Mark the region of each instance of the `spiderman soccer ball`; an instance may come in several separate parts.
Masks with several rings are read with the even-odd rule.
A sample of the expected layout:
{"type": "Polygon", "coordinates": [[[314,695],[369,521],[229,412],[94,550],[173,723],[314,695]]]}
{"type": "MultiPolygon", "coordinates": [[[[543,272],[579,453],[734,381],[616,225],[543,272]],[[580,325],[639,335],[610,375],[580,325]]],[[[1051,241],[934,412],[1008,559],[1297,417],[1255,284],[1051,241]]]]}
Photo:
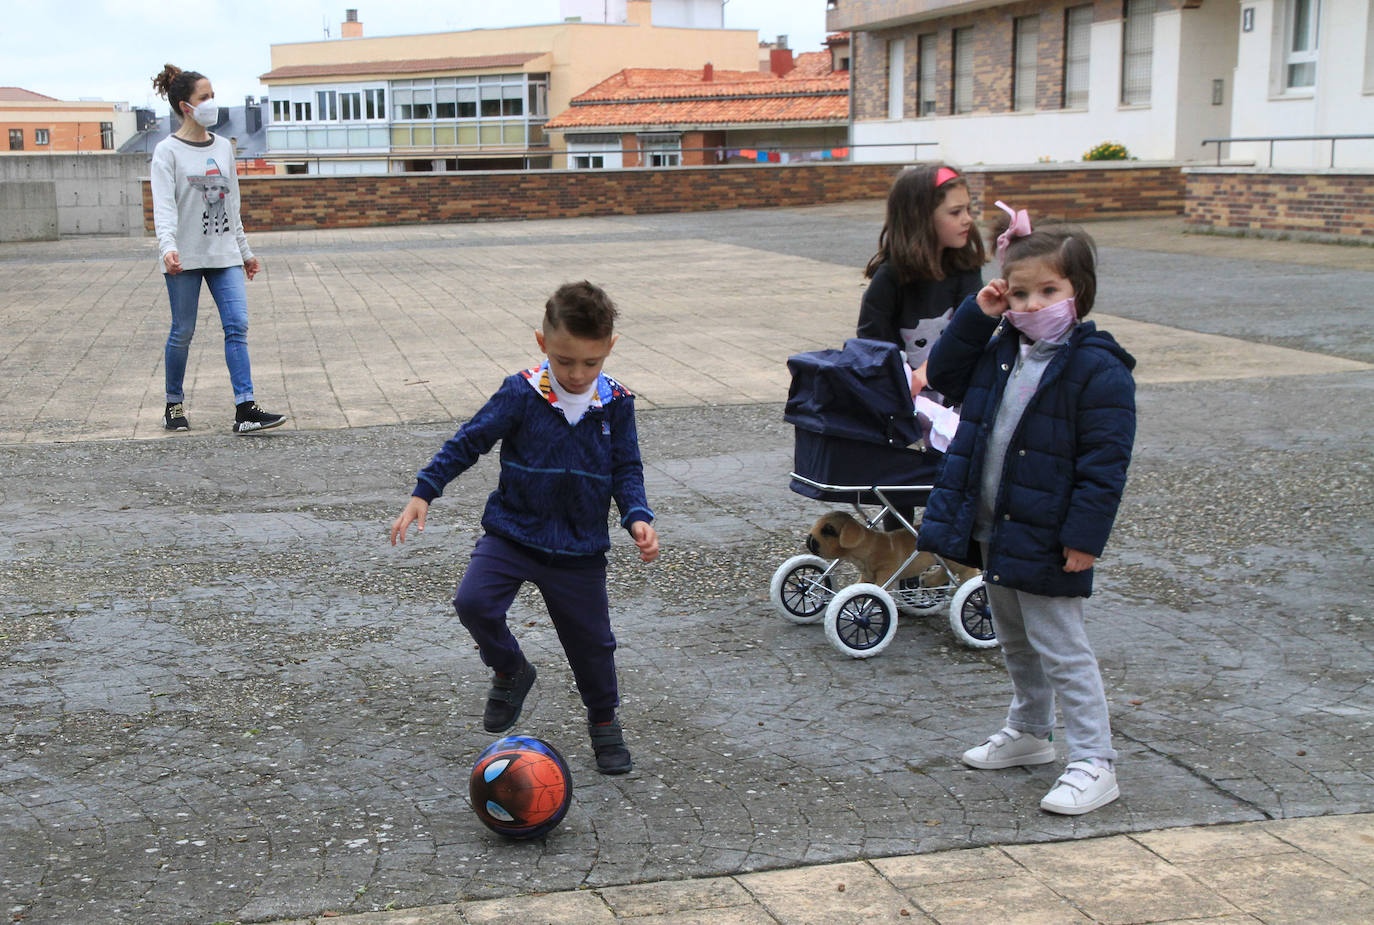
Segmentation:
{"type": "Polygon", "coordinates": [[[479,756],[470,775],[469,792],[471,805],[479,819],[490,829],[502,835],[517,839],[536,838],[549,832],[562,821],[570,804],[572,792],[571,773],[564,759],[552,746],[540,739],[528,736],[509,736],[492,743],[479,756]]]}

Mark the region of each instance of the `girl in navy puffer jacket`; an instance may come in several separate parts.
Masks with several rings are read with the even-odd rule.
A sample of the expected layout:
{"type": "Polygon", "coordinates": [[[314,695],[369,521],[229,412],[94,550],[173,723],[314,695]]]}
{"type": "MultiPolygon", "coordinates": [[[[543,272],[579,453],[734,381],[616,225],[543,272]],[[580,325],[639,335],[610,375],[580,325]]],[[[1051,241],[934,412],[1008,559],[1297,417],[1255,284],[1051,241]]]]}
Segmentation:
{"type": "Polygon", "coordinates": [[[1015,213],[998,203],[1014,219],[997,241],[1003,275],[963,302],[931,353],[928,370],[931,387],[962,403],[961,419],[923,518],[919,546],[959,561],[974,561],[981,551],[993,619],[1014,688],[1005,728],[962,756],[969,767],[992,769],[1048,763],[1056,757],[1052,739],[1056,697],[1063,711],[1069,764],[1040,805],[1049,812],[1083,814],[1115,800],[1118,795],[1106,698],[1098,666],[1084,629],[1082,600],[1091,593],[1093,565],[1106,543],[1121,497],[1135,433],[1133,358],[1108,334],[1081,320],[1091,309],[1096,289],[1094,245],[1088,235],[1076,230],[1031,231],[1025,211],[1015,213]]]}

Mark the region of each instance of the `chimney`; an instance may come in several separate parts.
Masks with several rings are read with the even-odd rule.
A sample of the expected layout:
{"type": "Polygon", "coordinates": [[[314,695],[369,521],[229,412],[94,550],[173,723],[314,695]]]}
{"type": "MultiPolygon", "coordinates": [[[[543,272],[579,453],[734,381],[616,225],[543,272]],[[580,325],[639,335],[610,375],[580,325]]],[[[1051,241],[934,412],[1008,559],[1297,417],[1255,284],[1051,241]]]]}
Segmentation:
{"type": "Polygon", "coordinates": [[[780,78],[785,76],[796,66],[791,51],[787,47],[770,49],[769,70],[780,78]]]}
{"type": "Polygon", "coordinates": [[[254,134],[262,129],[262,111],[260,106],[253,95],[246,95],[245,100],[245,128],[248,134],[254,134]]]}
{"type": "Polygon", "coordinates": [[[345,20],[341,25],[341,38],[359,38],[363,37],[363,25],[358,19],[358,13],[357,9],[347,9],[345,12],[345,20]]]}
{"type": "Polygon", "coordinates": [[[712,62],[706,62],[702,71],[702,81],[706,83],[712,82],[714,78],[714,70],[712,62]]]}

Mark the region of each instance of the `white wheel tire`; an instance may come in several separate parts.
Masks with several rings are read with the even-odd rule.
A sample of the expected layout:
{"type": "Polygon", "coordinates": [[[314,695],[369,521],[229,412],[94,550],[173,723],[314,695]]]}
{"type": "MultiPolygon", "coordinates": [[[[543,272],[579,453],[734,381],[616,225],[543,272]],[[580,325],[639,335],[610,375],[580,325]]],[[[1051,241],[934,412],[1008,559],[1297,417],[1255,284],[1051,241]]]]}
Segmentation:
{"type": "Polygon", "coordinates": [[[784,593],[789,591],[788,584],[794,572],[802,567],[814,568],[821,572],[829,568],[830,562],[818,556],[803,553],[787,560],[775,570],[770,583],[770,600],[777,611],[784,619],[799,625],[813,624],[821,621],[824,617],[826,607],[833,597],[833,591],[822,587],[815,589],[814,612],[798,613],[790,609],[784,602],[784,593]]]}
{"type": "Polygon", "coordinates": [[[962,617],[965,604],[973,594],[984,588],[983,576],[979,575],[964,582],[955,593],[949,607],[949,619],[952,631],[962,644],[972,649],[989,649],[998,646],[999,642],[995,636],[989,639],[983,639],[969,633],[964,624],[962,617]]]}
{"type": "Polygon", "coordinates": [[[824,624],[827,637],[838,651],[853,658],[870,658],[880,653],[892,642],[897,630],[898,612],[894,601],[890,594],[878,585],[869,583],[859,583],[847,587],[838,592],[825,611],[824,624]],[[851,621],[845,612],[847,607],[858,598],[866,597],[880,607],[887,622],[887,632],[877,641],[860,648],[853,647],[842,637],[842,632],[849,630],[851,621]],[[844,617],[844,626],[840,625],[844,617]]]}

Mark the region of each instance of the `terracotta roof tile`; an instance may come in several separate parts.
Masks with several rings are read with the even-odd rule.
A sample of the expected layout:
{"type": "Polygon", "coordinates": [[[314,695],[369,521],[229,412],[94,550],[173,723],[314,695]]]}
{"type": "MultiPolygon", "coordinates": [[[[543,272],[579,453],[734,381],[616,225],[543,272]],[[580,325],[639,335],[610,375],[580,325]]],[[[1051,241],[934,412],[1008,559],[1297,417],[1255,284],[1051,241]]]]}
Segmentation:
{"type": "Polygon", "coordinates": [[[711,81],[703,80],[703,69],[626,68],[573,98],[569,108],[546,123],[548,129],[660,125],[716,125],[791,122],[842,122],[848,119],[848,72],[829,72],[829,52],[815,52],[798,56],[800,64],[786,79],[765,71],[714,70],[711,81]]]}
{"type": "Polygon", "coordinates": [[[498,55],[347,62],[332,64],[284,66],[260,75],[260,80],[267,81],[314,77],[371,74],[395,74],[504,67],[519,67],[529,61],[542,56],[544,52],[525,52],[498,55]]]}
{"type": "Polygon", "coordinates": [[[573,106],[549,121],[545,127],[551,130],[585,129],[618,126],[714,126],[738,124],[812,122],[843,123],[848,119],[848,95],[802,96],[787,97],[765,96],[739,99],[669,100],[637,102],[633,101],[599,105],[573,106]]]}
{"type": "Polygon", "coordinates": [[[835,73],[847,75],[848,72],[832,72],[832,53],[828,51],[818,51],[799,54],[795,56],[793,69],[784,76],[783,81],[790,81],[817,78],[826,78],[835,73]]]}

